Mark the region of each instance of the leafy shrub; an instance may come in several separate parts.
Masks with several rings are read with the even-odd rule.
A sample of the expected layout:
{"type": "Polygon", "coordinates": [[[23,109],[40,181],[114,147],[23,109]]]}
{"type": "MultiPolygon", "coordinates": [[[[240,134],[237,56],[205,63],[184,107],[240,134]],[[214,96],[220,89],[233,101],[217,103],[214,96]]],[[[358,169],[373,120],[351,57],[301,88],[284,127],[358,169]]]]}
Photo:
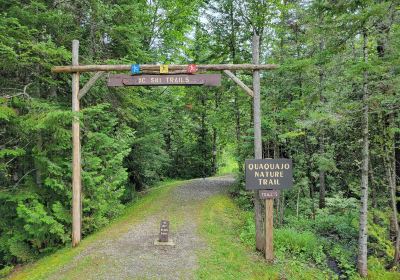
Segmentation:
{"type": "Polygon", "coordinates": [[[254,213],[249,211],[244,213],[244,217],[245,215],[245,222],[243,226],[240,231],[239,235],[242,242],[249,246],[254,246],[255,242],[255,228],[254,213]]]}
{"type": "Polygon", "coordinates": [[[239,190],[235,195],[234,199],[238,206],[242,209],[246,211],[253,209],[253,196],[252,192],[241,190],[239,190]]]}
{"type": "Polygon", "coordinates": [[[348,278],[352,276],[356,275],[356,269],[354,260],[355,256],[353,251],[347,250],[345,250],[342,246],[335,244],[333,244],[329,250],[329,256],[333,258],[336,262],[337,263],[339,268],[340,268],[340,272],[343,276],[344,277],[348,278]]]}
{"type": "Polygon", "coordinates": [[[383,262],[379,259],[375,257],[369,257],[368,260],[368,275],[370,279],[389,280],[398,280],[399,276],[398,272],[394,271],[388,271],[386,270],[383,262]]]}
{"type": "Polygon", "coordinates": [[[358,211],[339,214],[341,213],[333,213],[329,212],[329,209],[320,209],[317,213],[314,223],[314,229],[316,233],[322,236],[331,238],[332,239],[343,242],[348,243],[354,242],[354,240],[357,240],[358,232],[356,227],[358,211]]]}
{"type": "Polygon", "coordinates": [[[358,234],[357,224],[358,222],[358,202],[353,198],[344,198],[340,192],[338,195],[326,198],[326,207],[322,209],[317,209],[316,212],[315,219],[311,219],[310,204],[312,203],[310,199],[302,199],[299,208],[299,216],[297,217],[293,215],[285,217],[286,225],[299,231],[303,231],[305,230],[313,232],[317,234],[343,243],[350,244],[357,240],[358,234]]]}
{"type": "Polygon", "coordinates": [[[373,252],[375,256],[385,259],[387,265],[391,261],[394,255],[394,248],[391,240],[389,231],[390,227],[390,222],[391,210],[386,211],[382,211],[375,209],[369,213],[368,220],[368,246],[369,250],[373,252]]]}
{"type": "Polygon", "coordinates": [[[5,277],[9,274],[10,274],[14,267],[15,266],[5,266],[4,268],[0,269],[0,277],[5,277]]]}
{"type": "Polygon", "coordinates": [[[344,197],[342,192],[338,192],[340,193],[334,195],[331,197],[327,197],[326,200],[326,207],[329,211],[331,213],[351,213],[357,210],[358,210],[358,200],[352,197],[348,198],[344,197]]]}
{"type": "MultiPolygon", "coordinates": [[[[21,114],[12,119],[17,123],[16,130],[21,134],[20,138],[39,139],[42,144],[32,141],[25,146],[26,153],[18,153],[18,157],[13,162],[15,168],[21,170],[16,174],[22,179],[16,182],[14,180],[2,181],[0,197],[0,267],[18,263],[31,261],[41,255],[55,250],[70,241],[71,216],[70,212],[71,190],[70,182],[71,174],[71,113],[49,102],[33,100],[28,104],[20,103],[18,112],[21,114]]],[[[123,208],[121,198],[126,186],[128,174],[123,165],[123,160],[130,151],[133,138],[133,133],[132,129],[122,124],[118,124],[118,117],[111,109],[111,104],[101,104],[96,106],[88,107],[81,111],[85,114],[82,119],[83,167],[82,177],[83,185],[83,235],[88,234],[108,223],[110,219],[118,215],[123,208]]],[[[15,152],[11,157],[16,157],[15,152]]],[[[10,171],[15,170],[10,167],[10,171]]]]}
{"type": "Polygon", "coordinates": [[[297,256],[304,259],[315,262],[316,264],[323,265],[326,260],[326,256],[323,250],[323,243],[314,233],[307,231],[299,232],[294,229],[290,228],[281,228],[274,231],[274,242],[276,245],[276,249],[286,253],[290,253],[292,257],[297,256]]]}
{"type": "Polygon", "coordinates": [[[231,195],[233,198],[236,204],[242,209],[246,211],[252,211],[254,205],[253,202],[253,193],[254,192],[245,190],[244,174],[236,174],[236,182],[231,191],[231,195]]]}

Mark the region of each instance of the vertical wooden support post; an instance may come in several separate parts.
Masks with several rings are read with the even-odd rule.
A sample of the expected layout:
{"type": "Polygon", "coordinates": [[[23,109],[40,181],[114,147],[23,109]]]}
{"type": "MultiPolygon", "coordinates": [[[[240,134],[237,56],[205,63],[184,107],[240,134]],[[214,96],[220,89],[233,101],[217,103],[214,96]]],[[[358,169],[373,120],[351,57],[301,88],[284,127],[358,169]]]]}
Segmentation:
{"type": "Polygon", "coordinates": [[[268,262],[272,262],[274,260],[273,239],[273,203],[274,199],[273,198],[269,198],[265,200],[265,252],[265,257],[268,262]]]}
{"type": "MultiPolygon", "coordinates": [[[[79,72],[72,74],[72,111],[75,116],[73,116],[72,127],[73,154],[72,155],[72,246],[74,247],[78,245],[81,239],[81,158],[80,135],[80,128],[79,117],[75,115],[80,111],[79,104],[79,86],[80,76],[79,72]]],[[[72,45],[72,65],[74,66],[79,64],[79,40],[73,40],[72,45]]]]}
{"type": "MultiPolygon", "coordinates": [[[[261,115],[260,92],[260,71],[256,70],[253,73],[253,92],[254,96],[253,101],[253,113],[254,135],[254,147],[255,159],[262,159],[262,150],[261,127],[261,115]]],[[[254,191],[254,197],[253,195],[255,212],[256,234],[256,249],[260,251],[264,251],[265,247],[264,228],[263,209],[262,200],[259,198],[258,191],[254,191]]],[[[255,31],[253,35],[252,48],[252,56],[253,64],[259,64],[259,36],[255,31]]]]}

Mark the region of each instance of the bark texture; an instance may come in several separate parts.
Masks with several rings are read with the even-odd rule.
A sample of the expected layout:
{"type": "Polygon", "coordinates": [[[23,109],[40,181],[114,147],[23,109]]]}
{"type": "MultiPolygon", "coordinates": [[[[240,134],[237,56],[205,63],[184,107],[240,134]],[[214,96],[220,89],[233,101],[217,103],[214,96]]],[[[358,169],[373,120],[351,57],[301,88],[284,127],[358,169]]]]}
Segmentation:
{"type": "MultiPolygon", "coordinates": [[[[369,123],[368,86],[367,84],[368,80],[368,75],[367,71],[364,71],[364,78],[362,91],[363,93],[363,103],[362,124],[363,148],[362,146],[361,187],[361,204],[360,211],[359,230],[358,253],[358,257],[357,266],[360,276],[365,277],[367,276],[367,238],[368,230],[367,226],[368,220],[368,179],[369,171],[369,123]]],[[[365,30],[363,33],[363,54],[364,62],[368,63],[368,51],[367,47],[368,37],[365,30]]]]}
{"type": "MultiPolygon", "coordinates": [[[[260,75],[259,71],[253,71],[253,90],[254,96],[253,100],[254,138],[254,147],[255,159],[262,159],[262,150],[261,127],[261,115],[260,92],[260,75]]],[[[256,246],[257,250],[261,251],[265,250],[265,226],[263,211],[263,204],[261,199],[259,198],[258,191],[254,191],[254,198],[253,196],[255,213],[256,233],[256,246]]],[[[253,38],[253,63],[258,65],[259,61],[259,48],[260,40],[258,35],[254,33],[253,38]]]]}

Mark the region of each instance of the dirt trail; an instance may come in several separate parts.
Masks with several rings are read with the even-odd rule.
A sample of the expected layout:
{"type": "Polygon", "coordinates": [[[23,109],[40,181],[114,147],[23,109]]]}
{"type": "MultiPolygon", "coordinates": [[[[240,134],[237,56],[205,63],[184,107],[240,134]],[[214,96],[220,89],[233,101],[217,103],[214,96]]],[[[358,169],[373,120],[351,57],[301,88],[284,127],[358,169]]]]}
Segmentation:
{"type": "Polygon", "coordinates": [[[192,180],[179,187],[173,189],[167,199],[162,201],[162,210],[144,218],[141,222],[133,224],[128,231],[109,239],[99,240],[90,245],[71,262],[62,268],[56,275],[52,275],[49,279],[94,279],[98,280],[103,279],[194,279],[194,271],[198,268],[196,252],[206,248],[206,245],[196,231],[199,219],[198,214],[201,202],[214,195],[226,192],[228,186],[234,182],[233,177],[229,176],[202,179],[192,180]],[[158,238],[159,224],[162,219],[170,220],[170,238],[177,244],[173,247],[155,246],[154,241],[158,238]]]}

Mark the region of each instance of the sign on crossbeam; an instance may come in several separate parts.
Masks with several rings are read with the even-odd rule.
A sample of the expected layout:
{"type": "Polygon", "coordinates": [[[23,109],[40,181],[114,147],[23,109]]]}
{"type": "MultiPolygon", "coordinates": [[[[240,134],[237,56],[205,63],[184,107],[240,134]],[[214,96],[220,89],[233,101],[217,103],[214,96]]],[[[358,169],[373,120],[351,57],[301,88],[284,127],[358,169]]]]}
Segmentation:
{"type": "Polygon", "coordinates": [[[221,86],[221,74],[196,74],[190,75],[186,74],[166,75],[135,75],[135,76],[120,74],[110,75],[108,79],[108,87],[135,86],[188,86],[192,85],[209,86],[221,86]]]}

